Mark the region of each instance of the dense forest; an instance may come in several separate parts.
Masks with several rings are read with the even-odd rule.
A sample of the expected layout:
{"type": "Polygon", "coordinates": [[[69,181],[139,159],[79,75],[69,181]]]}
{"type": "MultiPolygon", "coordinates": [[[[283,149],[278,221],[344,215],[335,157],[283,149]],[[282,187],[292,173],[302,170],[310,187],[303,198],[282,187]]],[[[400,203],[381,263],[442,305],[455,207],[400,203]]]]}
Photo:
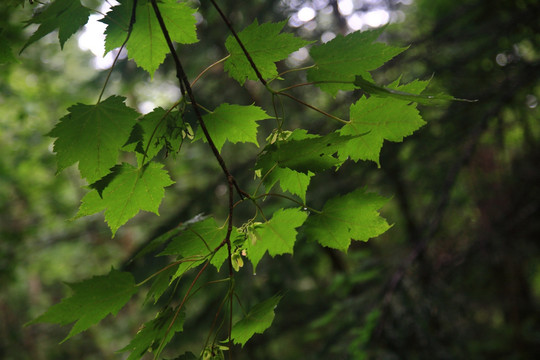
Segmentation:
{"type": "Polygon", "coordinates": [[[0,2],[0,359],[9,359],[381,359],[533,359],[540,356],[540,58],[539,1],[535,0],[339,0],[165,1],[141,0],[134,8],[161,6],[166,21],[179,5],[192,32],[171,32],[187,83],[182,81],[177,59],[169,53],[163,60],[145,61],[149,48],[135,44],[137,33],[132,0],[35,1],[7,0],[0,2]],[[71,149],[84,146],[85,128],[80,130],[81,139],[65,135],[66,124],[99,98],[120,119],[143,116],[121,136],[115,133],[108,141],[124,146],[118,162],[92,174],[63,147],[69,137],[71,149]],[[362,103],[381,101],[382,115],[404,122],[421,121],[415,128],[381,138],[376,153],[341,152],[344,145],[374,136],[376,129],[345,132],[362,103]],[[162,187],[155,191],[160,201],[138,207],[129,218],[109,212],[99,201],[112,201],[111,189],[135,172],[132,164],[142,163],[142,174],[162,187]],[[77,308],[66,318],[43,315],[83,293],[87,307],[108,296],[98,282],[113,278],[127,286],[128,300],[100,322],[86,319],[89,329],[78,331],[71,324],[95,310],[77,308]],[[169,283],[183,259],[172,248],[192,240],[181,234],[194,234],[216,250],[169,283]],[[366,58],[386,58],[344,80],[346,65],[335,65],[356,51],[366,58]],[[147,136],[158,131],[146,125],[152,118],[178,120],[153,154],[147,136]],[[218,127],[214,114],[249,117],[253,131],[218,127]],[[273,231],[292,236],[293,244],[260,250],[254,246],[273,231]],[[264,56],[247,56],[251,49],[276,42],[270,67],[263,67],[264,56]],[[332,57],[340,85],[315,70],[323,69],[324,48],[332,57]],[[331,211],[346,220],[344,241],[327,216],[331,211]],[[95,53],[94,41],[107,25],[107,43],[95,53]],[[361,212],[354,201],[360,198],[375,205],[361,212]],[[206,119],[214,146],[200,125],[200,118],[206,119]],[[270,34],[250,43],[248,32],[270,34]],[[294,173],[299,184],[285,183],[287,171],[294,173]],[[171,317],[180,321],[163,326],[171,317]],[[125,21],[123,33],[118,19],[125,21]]]}

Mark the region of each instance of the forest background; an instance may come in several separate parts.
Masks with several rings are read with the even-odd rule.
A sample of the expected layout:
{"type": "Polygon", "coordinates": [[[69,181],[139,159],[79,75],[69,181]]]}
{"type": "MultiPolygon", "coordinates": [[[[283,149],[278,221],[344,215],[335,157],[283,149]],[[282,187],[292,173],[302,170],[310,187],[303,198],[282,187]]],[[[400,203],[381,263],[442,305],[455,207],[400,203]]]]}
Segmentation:
{"type": "MultiPolygon", "coordinates": [[[[376,164],[347,165],[316,180],[325,190],[311,195],[311,202],[322,204],[330,193],[346,193],[362,184],[392,199],[381,211],[393,227],[383,235],[368,242],[355,242],[346,255],[304,240],[297,242],[294,255],[262,258],[257,274],[238,273],[237,284],[258,301],[285,290],[273,324],[263,335],[257,335],[234,355],[240,359],[360,359],[364,358],[417,359],[536,358],[540,344],[540,166],[540,130],[538,104],[540,92],[538,0],[401,1],[290,1],[220,1],[239,30],[257,18],[260,22],[289,20],[286,30],[311,40],[326,41],[335,35],[386,25],[381,39],[388,44],[411,47],[373,74],[378,83],[387,84],[403,73],[405,82],[418,78],[431,81],[430,89],[441,90],[460,98],[477,99],[476,103],[452,102],[444,106],[419,108],[428,124],[399,144],[385,142],[378,169],[376,164]]],[[[203,143],[194,143],[183,157],[168,156],[166,166],[178,183],[168,191],[158,217],[143,212],[121,229],[113,239],[101,215],[71,221],[86,190],[74,166],[57,175],[51,137],[44,137],[75,102],[95,101],[107,74],[89,51],[84,51],[84,34],[67,41],[61,53],[55,33],[25,49],[16,62],[0,66],[0,359],[120,359],[126,355],[114,353],[125,345],[149,315],[134,302],[117,315],[60,345],[69,329],[52,325],[23,326],[66,295],[65,282],[75,282],[108,272],[112,266],[135,273],[158,265],[153,257],[127,263],[141,246],[170,227],[202,213],[223,215],[227,184],[215,173],[220,170],[203,143]]],[[[157,105],[170,105],[178,94],[172,61],[168,58],[152,79],[132,62],[122,59],[111,78],[111,89],[128,97],[129,105],[143,111],[157,105]]],[[[190,47],[185,72],[194,77],[205,66],[223,57],[224,27],[206,0],[197,5],[205,17],[198,26],[206,41],[190,47]]],[[[216,75],[207,77],[197,90],[198,96],[219,104],[223,92],[239,103],[259,102],[266,106],[259,87],[248,82],[244,90],[216,75]]],[[[33,6],[10,8],[7,1],[0,4],[1,37],[18,53],[34,29],[23,28],[21,22],[31,17],[33,6]]],[[[209,291],[198,301],[188,332],[181,333],[171,346],[196,352],[212,316],[205,310],[216,306],[220,296],[209,291]]],[[[297,94],[335,113],[345,112],[348,94],[330,100],[315,88],[302,88],[297,94]]],[[[307,119],[303,108],[294,104],[287,105],[288,116],[299,124],[323,129],[326,121],[316,113],[307,119]]],[[[240,173],[254,162],[238,148],[224,146],[224,157],[235,160],[232,171],[240,173]]],[[[287,60],[297,66],[309,61],[302,51],[287,60]]],[[[10,54],[0,54],[3,63],[10,54]]]]}

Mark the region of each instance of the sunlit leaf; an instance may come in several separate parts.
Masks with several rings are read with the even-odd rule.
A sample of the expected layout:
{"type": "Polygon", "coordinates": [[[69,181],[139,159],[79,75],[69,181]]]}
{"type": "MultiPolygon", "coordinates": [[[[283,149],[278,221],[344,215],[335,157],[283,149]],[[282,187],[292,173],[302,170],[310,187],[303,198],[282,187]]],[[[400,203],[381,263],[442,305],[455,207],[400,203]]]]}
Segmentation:
{"type": "MultiPolygon", "coordinates": [[[[284,191],[287,191],[300,197],[305,203],[307,189],[314,174],[313,172],[309,171],[305,173],[273,165],[275,163],[269,162],[270,166],[266,166],[262,169],[261,176],[263,176],[263,181],[268,191],[279,181],[280,188],[284,191]]],[[[258,162],[258,166],[263,166],[262,162],[258,162]]]]}
{"type": "Polygon", "coordinates": [[[155,163],[151,163],[142,169],[136,168],[129,164],[125,163],[114,168],[112,172],[115,175],[104,189],[101,198],[98,191],[93,191],[86,194],[83,199],[77,217],[89,215],[105,210],[105,218],[114,235],[120,226],[136,215],[141,210],[153,212],[159,214],[158,209],[164,194],[164,188],[174,183],[169,177],[167,171],[162,169],[162,165],[155,163]]]}
{"type": "Polygon", "coordinates": [[[346,36],[339,35],[332,40],[324,44],[317,46],[313,46],[310,50],[310,54],[315,63],[313,68],[307,70],[308,81],[313,82],[320,82],[316,85],[323,90],[335,96],[339,90],[354,90],[355,87],[354,82],[357,74],[366,79],[371,80],[371,76],[369,72],[378,68],[391,59],[405,50],[407,48],[399,48],[386,45],[386,44],[375,42],[382,32],[382,29],[367,31],[359,31],[351,33],[346,36]]]}
{"type": "MultiPolygon", "coordinates": [[[[289,33],[280,33],[286,22],[258,24],[257,19],[254,22],[238,34],[240,39],[247,50],[262,76],[265,80],[274,77],[278,75],[275,62],[286,59],[291,53],[312,42],[301,39],[289,33]]],[[[257,80],[256,74],[237,41],[233,36],[229,36],[226,41],[225,45],[230,54],[224,66],[229,75],[243,85],[246,79],[257,80]]]]}
{"type": "Polygon", "coordinates": [[[112,96],[107,99],[95,105],[78,104],[70,107],[68,115],[64,116],[48,135],[57,138],[54,146],[59,171],[77,162],[81,174],[89,183],[93,183],[109,173],[110,168],[114,166],[117,162],[120,150],[128,138],[136,119],[139,115],[135,110],[128,107],[124,104],[125,98],[118,96],[112,96]]]}
{"type": "Polygon", "coordinates": [[[275,212],[269,221],[256,225],[250,230],[251,234],[246,241],[247,254],[255,270],[260,260],[267,251],[272,257],[283,254],[288,253],[292,254],[297,234],[296,228],[300,227],[304,222],[308,216],[307,212],[301,210],[297,208],[291,208],[287,209],[281,209],[275,212]]]}
{"type": "MultiPolygon", "coordinates": [[[[338,151],[340,159],[345,160],[349,157],[354,161],[363,160],[370,160],[376,162],[380,167],[379,156],[384,140],[396,142],[402,142],[403,138],[410,135],[425,124],[416,107],[416,103],[412,103],[388,97],[373,97],[367,98],[363,97],[350,107],[350,123],[343,126],[340,130],[341,135],[356,135],[365,133],[365,135],[350,141],[342,146],[338,151]]],[[[427,81],[414,81],[408,84],[399,86],[397,81],[387,86],[391,89],[416,94],[421,93],[427,85],[427,81]]]]}
{"type": "MultiPolygon", "coordinates": [[[[226,141],[233,143],[244,142],[253,143],[258,146],[257,135],[258,121],[270,118],[266,112],[257,106],[251,105],[245,106],[223,103],[211,113],[204,115],[203,118],[209,133],[219,152],[226,141]]],[[[200,127],[196,134],[195,139],[201,139],[207,141],[200,127]]]]}
{"type": "Polygon", "coordinates": [[[255,333],[262,333],[271,326],[275,315],[274,311],[282,297],[277,295],[258,304],[251,308],[247,315],[233,326],[231,336],[235,344],[240,344],[243,346],[255,333]]]}
{"type": "Polygon", "coordinates": [[[389,200],[374,193],[366,193],[365,189],[357,189],[351,193],[333,198],[326,202],[320,214],[311,214],[305,224],[305,231],[309,239],[318,241],[321,245],[343,251],[347,251],[350,244],[351,240],[357,240],[366,241],[383,233],[391,227],[382,216],[381,218],[378,210],[389,200]]]}
{"type": "MultiPolygon", "coordinates": [[[[170,51],[150,1],[139,1],[136,11],[136,20],[133,26],[131,34],[126,46],[130,59],[134,59],[138,66],[144,69],[152,76],[170,51]]],[[[196,21],[194,14],[196,10],[190,7],[184,2],[179,3],[175,0],[163,0],[158,2],[158,6],[162,15],[164,22],[172,41],[183,44],[190,44],[198,41],[195,27],[196,21]]],[[[108,25],[106,32],[106,52],[119,47],[125,42],[131,18],[132,1],[125,1],[113,8],[101,22],[108,25]]]]}

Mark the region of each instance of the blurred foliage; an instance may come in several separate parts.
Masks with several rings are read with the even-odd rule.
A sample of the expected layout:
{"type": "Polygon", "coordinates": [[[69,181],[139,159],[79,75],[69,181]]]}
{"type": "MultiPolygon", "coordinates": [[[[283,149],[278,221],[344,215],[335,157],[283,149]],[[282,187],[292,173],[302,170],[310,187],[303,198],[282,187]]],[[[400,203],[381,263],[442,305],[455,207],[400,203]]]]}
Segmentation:
{"type": "MultiPolygon", "coordinates": [[[[283,20],[288,15],[292,30],[313,41],[350,30],[353,15],[366,21],[365,15],[383,6],[392,16],[382,38],[393,45],[412,47],[373,76],[379,84],[389,84],[403,73],[413,78],[431,79],[432,94],[442,90],[459,98],[478,99],[477,103],[455,103],[421,111],[430,124],[400,145],[386,144],[381,153],[381,170],[371,163],[345,164],[339,171],[313,180],[325,190],[307,195],[312,204],[322,205],[332,193],[346,193],[361,183],[394,199],[383,209],[394,228],[373,242],[355,244],[346,256],[304,240],[297,243],[294,257],[262,258],[255,275],[240,271],[236,280],[246,309],[280,291],[284,291],[272,328],[248,342],[242,351],[233,352],[236,359],[481,359],[485,358],[530,359],[538,357],[540,346],[540,169],[539,58],[538,0],[401,1],[350,1],[354,9],[345,11],[340,1],[250,1],[249,6],[225,0],[222,6],[240,30],[257,18],[259,22],[283,20]],[[295,22],[299,10],[308,5],[317,15],[307,22],[295,22]]],[[[50,139],[44,136],[72,103],[96,100],[107,72],[91,68],[92,54],[79,51],[75,37],[67,42],[62,53],[54,35],[25,50],[18,62],[0,66],[0,267],[0,359],[120,359],[115,352],[126,345],[142,323],[151,319],[138,298],[116,317],[58,346],[69,330],[47,325],[21,327],[66,294],[61,281],[74,281],[105,273],[113,266],[138,273],[159,266],[157,258],[129,260],[140,246],[165,230],[200,213],[222,214],[226,200],[224,183],[215,177],[216,165],[203,146],[191,145],[179,158],[170,153],[166,166],[178,182],[166,197],[159,219],[140,214],[112,240],[100,216],[70,222],[82,197],[80,179],[73,168],[57,176],[50,139]]],[[[127,96],[131,105],[142,108],[145,102],[167,105],[176,89],[172,65],[167,59],[152,81],[131,62],[120,61],[109,90],[127,96]]],[[[224,42],[225,27],[206,1],[199,3],[202,18],[197,28],[206,41],[186,47],[186,69],[190,78],[225,55],[224,42]]],[[[198,95],[210,109],[223,101],[223,94],[232,102],[272,108],[259,85],[250,82],[240,89],[218,67],[194,86],[198,95]]],[[[192,303],[186,325],[195,330],[172,340],[180,348],[194,351],[204,343],[205,330],[213,319],[212,309],[221,301],[218,289],[211,288],[192,303]]],[[[30,17],[33,8],[27,2],[13,13],[5,3],[0,4],[0,25],[16,54],[32,32],[20,23],[30,17]]],[[[346,115],[347,94],[340,93],[330,102],[317,89],[302,87],[295,94],[339,115],[346,115]]],[[[243,169],[254,166],[246,151],[224,145],[224,155],[241,183],[243,169]]],[[[317,114],[304,119],[295,104],[285,103],[291,122],[322,128],[333,126],[317,114]]],[[[310,62],[300,54],[287,60],[299,64],[310,62]]],[[[88,1],[95,9],[99,1],[88,1]]]]}

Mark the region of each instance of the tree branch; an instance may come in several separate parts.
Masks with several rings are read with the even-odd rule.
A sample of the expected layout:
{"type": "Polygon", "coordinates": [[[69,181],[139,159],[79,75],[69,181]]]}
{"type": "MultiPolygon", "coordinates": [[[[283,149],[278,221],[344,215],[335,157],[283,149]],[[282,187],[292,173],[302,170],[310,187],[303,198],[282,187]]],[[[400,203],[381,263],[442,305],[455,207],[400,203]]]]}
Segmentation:
{"type": "MultiPolygon", "coordinates": [[[[162,32],[165,38],[176,67],[176,75],[180,83],[182,89],[185,89],[191,102],[192,107],[195,113],[200,126],[214,155],[221,167],[227,179],[229,190],[229,212],[227,233],[223,242],[227,244],[229,268],[229,274],[231,281],[233,285],[233,280],[234,272],[232,264],[232,255],[230,237],[232,232],[233,213],[234,209],[233,198],[234,187],[238,192],[240,197],[244,196],[245,192],[240,189],[227,167],[212,139],[207,129],[192,91],[190,83],[180,61],[173,44],[156,1],[157,0],[151,0],[152,6],[159,23],[162,32]]],[[[231,331],[229,331],[229,343],[232,344],[231,331]]],[[[231,303],[231,310],[230,319],[232,323],[232,300],[231,303]]],[[[231,322],[229,329],[233,326],[231,322]]]]}

